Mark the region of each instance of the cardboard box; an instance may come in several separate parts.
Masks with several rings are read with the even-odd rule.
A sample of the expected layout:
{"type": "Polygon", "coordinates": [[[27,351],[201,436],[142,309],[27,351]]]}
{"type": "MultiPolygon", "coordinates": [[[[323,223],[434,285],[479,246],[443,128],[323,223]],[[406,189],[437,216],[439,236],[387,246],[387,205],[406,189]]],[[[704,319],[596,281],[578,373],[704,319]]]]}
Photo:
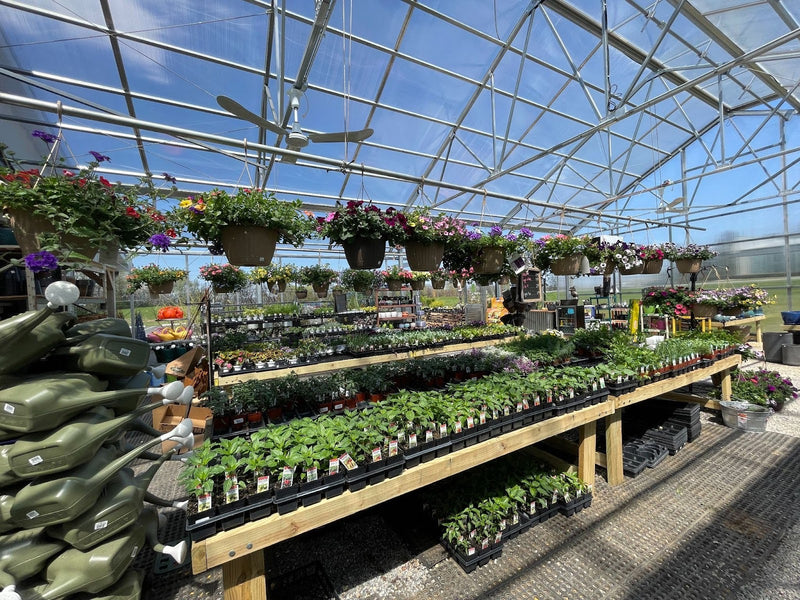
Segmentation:
{"type": "MultiPolygon", "coordinates": [[[[152,410],[153,428],[165,433],[170,431],[179,424],[185,418],[187,406],[177,404],[168,404],[152,410]]],[[[211,436],[213,424],[213,413],[209,408],[192,406],[189,411],[188,418],[192,419],[195,448],[204,442],[206,435],[211,436]]],[[[166,452],[175,446],[175,442],[169,441],[162,442],[162,452],[166,452]]],[[[187,448],[182,448],[179,453],[187,452],[187,448]]]]}

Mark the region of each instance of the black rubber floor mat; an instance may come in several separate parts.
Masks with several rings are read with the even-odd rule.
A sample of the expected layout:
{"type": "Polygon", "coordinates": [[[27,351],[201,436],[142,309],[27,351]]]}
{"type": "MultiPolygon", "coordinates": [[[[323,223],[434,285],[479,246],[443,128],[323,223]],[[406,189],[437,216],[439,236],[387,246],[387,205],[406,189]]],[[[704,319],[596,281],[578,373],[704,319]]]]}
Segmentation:
{"type": "Polygon", "coordinates": [[[267,597],[271,600],[341,600],[319,560],[315,561],[269,579],[267,597]]]}

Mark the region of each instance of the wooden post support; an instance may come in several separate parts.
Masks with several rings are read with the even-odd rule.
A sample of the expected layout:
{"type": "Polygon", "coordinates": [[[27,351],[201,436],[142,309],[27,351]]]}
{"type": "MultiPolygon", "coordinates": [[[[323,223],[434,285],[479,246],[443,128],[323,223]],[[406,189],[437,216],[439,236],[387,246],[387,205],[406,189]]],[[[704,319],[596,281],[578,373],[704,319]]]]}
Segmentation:
{"type": "Polygon", "coordinates": [[[223,571],[224,600],[267,600],[267,594],[264,561],[263,552],[254,552],[242,556],[222,565],[223,571]]]}
{"type": "Polygon", "coordinates": [[[727,369],[721,372],[721,379],[720,386],[721,396],[721,400],[726,401],[730,401],[732,393],[731,374],[731,369],[727,369]]]}
{"type": "Polygon", "coordinates": [[[621,484],[624,480],[623,463],[622,413],[622,409],[617,409],[613,414],[606,417],[606,443],[607,477],[608,483],[612,486],[621,484]]]}
{"type": "Polygon", "coordinates": [[[578,454],[579,476],[582,481],[589,485],[594,485],[596,452],[596,420],[583,425],[578,428],[579,434],[579,445],[578,454]]]}

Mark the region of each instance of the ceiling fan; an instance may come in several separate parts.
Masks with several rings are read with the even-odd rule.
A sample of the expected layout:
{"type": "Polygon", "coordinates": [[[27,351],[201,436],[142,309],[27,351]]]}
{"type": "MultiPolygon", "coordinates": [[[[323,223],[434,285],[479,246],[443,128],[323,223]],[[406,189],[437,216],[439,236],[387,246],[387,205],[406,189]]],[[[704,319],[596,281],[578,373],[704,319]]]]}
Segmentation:
{"type": "MultiPolygon", "coordinates": [[[[229,97],[221,95],[216,98],[219,105],[233,115],[279,135],[285,135],[287,139],[287,149],[298,152],[310,142],[319,143],[342,142],[360,142],[366,140],[375,132],[370,128],[354,131],[323,133],[313,133],[302,130],[299,120],[300,90],[293,88],[289,90],[292,123],[290,127],[285,128],[254,113],[229,97]]],[[[296,156],[284,155],[281,160],[286,162],[296,163],[296,156]]]]}
{"type": "Polygon", "coordinates": [[[685,198],[681,196],[682,197],[678,197],[670,202],[666,202],[662,199],[660,200],[659,205],[656,209],[656,212],[662,213],[667,212],[672,212],[685,214],[686,210],[685,203],[685,198]],[[676,208],[680,203],[684,203],[682,207],[676,208]]]}

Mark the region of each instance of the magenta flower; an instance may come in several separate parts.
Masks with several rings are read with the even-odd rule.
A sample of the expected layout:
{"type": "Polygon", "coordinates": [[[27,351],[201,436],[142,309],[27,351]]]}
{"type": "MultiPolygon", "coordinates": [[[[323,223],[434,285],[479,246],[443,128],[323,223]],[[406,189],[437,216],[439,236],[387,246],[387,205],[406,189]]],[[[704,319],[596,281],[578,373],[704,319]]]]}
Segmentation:
{"type": "Polygon", "coordinates": [[[42,139],[45,143],[49,144],[53,144],[58,138],[58,137],[52,134],[39,130],[34,130],[31,135],[38,138],[42,139]]]}
{"type": "Polygon", "coordinates": [[[110,163],[110,157],[108,156],[95,151],[91,151],[89,152],[99,164],[99,162],[109,161],[110,163]]]}

